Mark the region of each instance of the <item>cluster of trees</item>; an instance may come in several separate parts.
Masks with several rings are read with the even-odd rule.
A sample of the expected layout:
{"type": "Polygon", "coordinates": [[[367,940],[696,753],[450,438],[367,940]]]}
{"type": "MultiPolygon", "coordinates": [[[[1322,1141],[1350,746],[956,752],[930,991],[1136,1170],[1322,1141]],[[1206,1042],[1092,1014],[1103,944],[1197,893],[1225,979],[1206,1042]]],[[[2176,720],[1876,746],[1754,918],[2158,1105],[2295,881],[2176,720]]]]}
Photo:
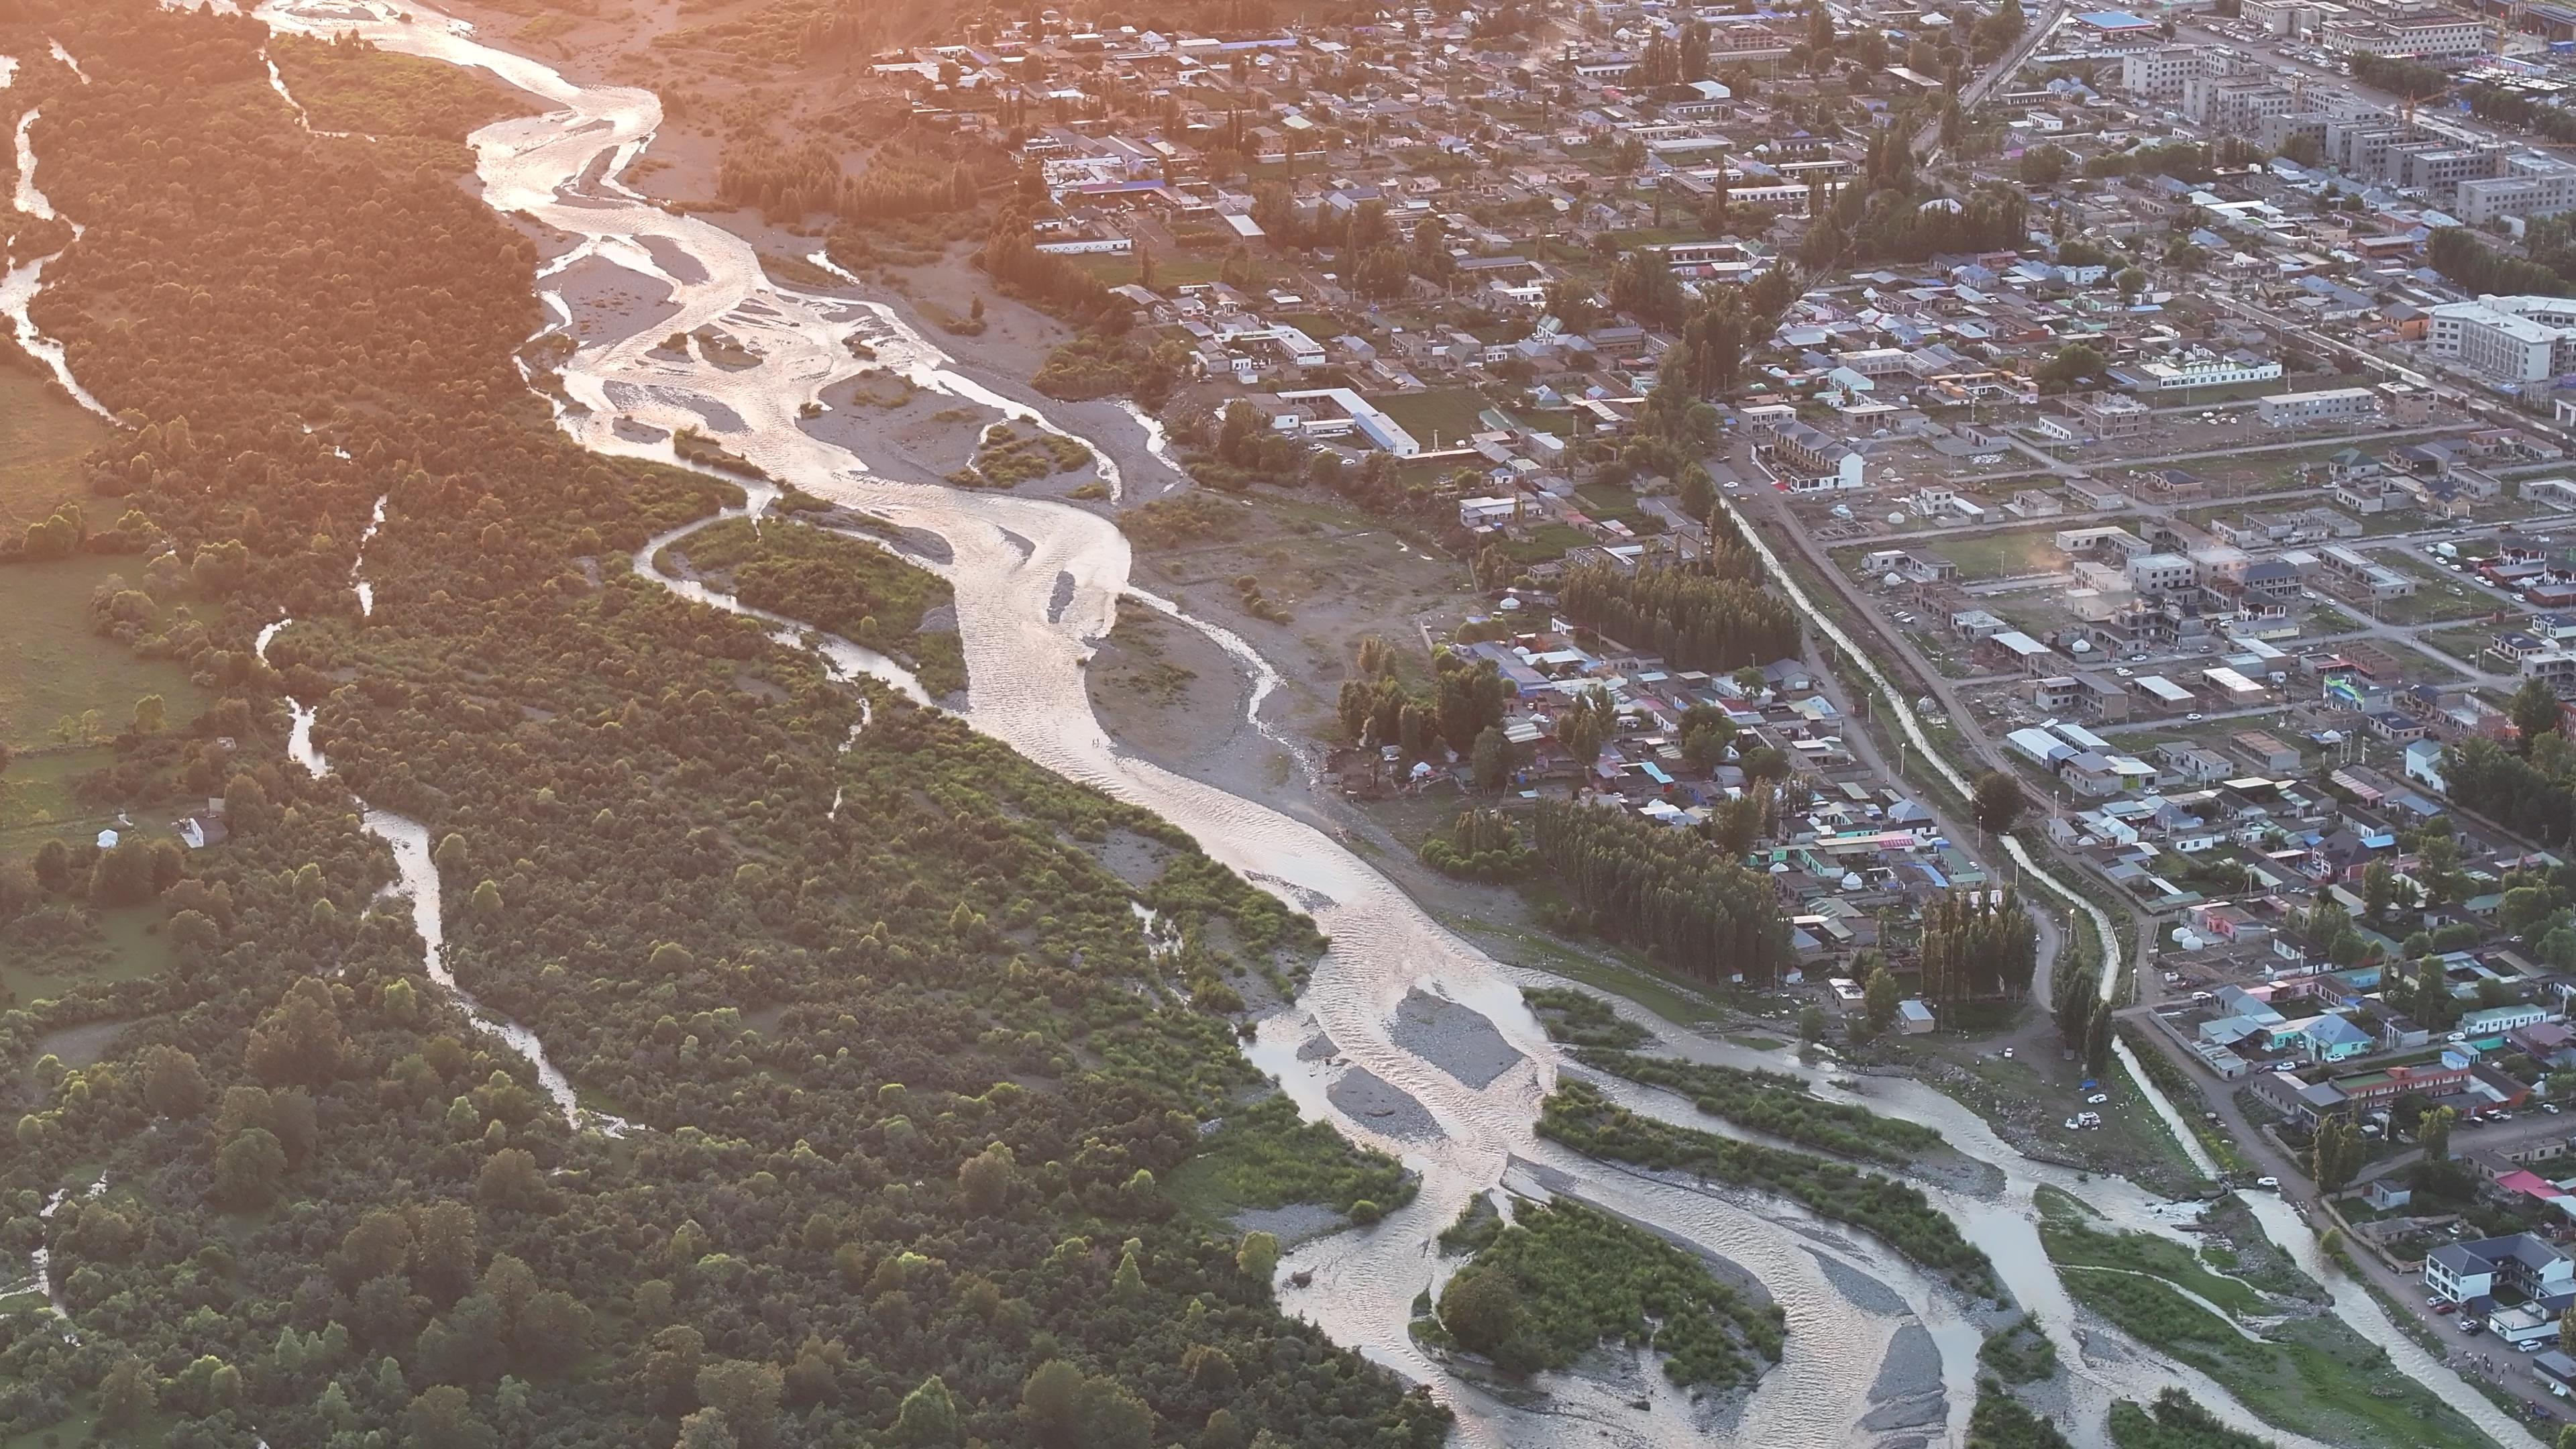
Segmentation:
{"type": "Polygon", "coordinates": [[[2515,749],[2481,737],[2461,742],[2445,752],[2443,775],[2453,798],[2466,808],[2547,846],[2565,845],[2576,832],[2576,746],[2554,729],[2523,739],[2515,749]]]}
{"type": "Polygon", "coordinates": [[[1481,1241],[1469,1263],[1448,1281],[1439,1300],[1439,1325],[1454,1342],[1517,1375],[1571,1366],[1606,1341],[1651,1347],[1665,1355],[1664,1374],[1678,1386],[1723,1388],[1751,1382],[1782,1354],[1786,1318],[1778,1305],[1753,1303],[1715,1278],[1704,1261],[1648,1232],[1572,1202],[1519,1203],[1509,1225],[1477,1225],[1462,1241],[1481,1241]]]}
{"type": "Polygon", "coordinates": [[[2037,965],[2037,929],[2033,917],[2010,890],[1952,890],[1928,902],[1924,909],[1918,955],[1921,992],[1928,1003],[1941,1010],[1961,1002],[1998,996],[2018,997],[2028,990],[2037,965]]]}
{"type": "MultiPolygon", "coordinates": [[[[1122,329],[1130,313],[1097,277],[1066,257],[1037,251],[1027,201],[1017,198],[1000,209],[977,256],[977,264],[1002,291],[1063,318],[1113,333],[1122,329]]],[[[844,233],[836,229],[831,243],[837,254],[844,233]]]]}
{"type": "Polygon", "coordinates": [[[1403,682],[1392,650],[1373,639],[1363,643],[1361,676],[1344,682],[1337,701],[1339,717],[1347,741],[1364,748],[1397,743],[1408,759],[1423,759],[1441,744],[1461,757],[1470,756],[1482,735],[1500,724],[1512,691],[1492,660],[1470,660],[1445,648],[1434,652],[1431,686],[1420,693],[1403,682]]]}
{"type": "MultiPolygon", "coordinates": [[[[2032,1412],[1993,1379],[1982,1380],[1971,1418],[1968,1443],[1971,1449],[2068,1449],[2069,1443],[2053,1422],[2032,1412]]],[[[2123,1449],[2134,1449],[2122,1441],[2123,1449]]]]}
{"type": "Polygon", "coordinates": [[[1543,798],[1536,808],[1533,845],[1593,931],[1641,949],[1672,968],[1702,980],[1768,986],[1790,959],[1789,929],[1769,879],[1714,851],[1697,835],[1650,823],[1619,809],[1543,798]]]}
{"type": "Polygon", "coordinates": [[[759,209],[764,217],[795,221],[821,213],[858,224],[971,211],[979,205],[986,181],[1010,178],[1009,158],[989,147],[955,141],[890,143],[873,152],[865,168],[854,175],[844,170],[836,150],[817,141],[798,146],[727,146],[718,170],[717,199],[727,205],[759,209]]]}
{"type": "Polygon", "coordinates": [[[2109,363],[2099,349],[2087,342],[2073,342],[2061,347],[2035,371],[2034,378],[2045,392],[2064,392],[2088,385],[2104,371],[2109,363]]]}
{"type": "Polygon", "coordinates": [[[111,531],[91,532],[82,505],[65,501],[44,518],[28,525],[18,538],[0,538],[0,564],[23,561],[40,562],[70,557],[85,552],[103,554],[140,553],[150,538],[151,527],[148,519],[138,511],[129,510],[111,531]]]}
{"type": "Polygon", "coordinates": [[[2115,1020],[2110,1003],[2101,997],[2101,976],[2098,963],[2089,962],[2072,966],[2062,959],[2051,976],[2051,1012],[2062,1043],[2067,1049],[2080,1052],[2089,1072],[2098,1076],[2108,1069],[2115,1032],[2115,1020]]]}
{"type": "Polygon", "coordinates": [[[2124,1399],[2113,1404],[2109,1419],[2109,1432],[2118,1449],[2268,1449],[2271,1441],[2234,1429],[2202,1407],[2180,1388],[2163,1389],[2150,1408],[2124,1399]]]}
{"type": "Polygon", "coordinates": [[[1969,253],[2011,248],[2024,241],[2027,231],[2027,199],[2019,190],[1984,188],[1963,201],[1937,193],[1890,189],[1872,192],[1854,186],[1837,192],[1801,245],[1803,259],[1819,269],[1844,256],[1853,261],[1922,261],[1936,254],[1969,253]]]}
{"type": "Polygon", "coordinates": [[[2323,1193],[2331,1194],[2344,1190],[2367,1157],[2367,1145],[2356,1125],[2341,1117],[2328,1117],[2320,1122],[2311,1145],[2309,1164],[2311,1176],[2323,1193]]]}
{"type": "Polygon", "coordinates": [[[2464,87],[2462,97],[2471,113],[2483,120],[2535,133],[2556,141],[2576,141],[2576,115],[2563,107],[2535,100],[2521,92],[2481,82],[2464,87]]]}
{"type": "Polygon", "coordinates": [[[926,691],[936,698],[966,687],[968,681],[955,629],[922,630],[925,615],[954,605],[949,584],[872,544],[790,520],[759,526],[747,518],[724,520],[694,532],[667,550],[683,557],[696,572],[728,587],[746,605],[792,618],[891,655],[915,669],[926,691]]]}
{"type": "Polygon", "coordinates": [[[2448,227],[2434,231],[2428,243],[2428,261],[2446,277],[2466,290],[2479,293],[2551,294],[2563,290],[2570,274],[2537,260],[2548,233],[2541,220],[2534,220],[2526,242],[2533,259],[2510,256],[2492,249],[2467,227],[2448,227]]]}
{"type": "Polygon", "coordinates": [[[1066,400],[1086,400],[1122,394],[1130,395],[1149,411],[1158,411],[1166,402],[1188,359],[1188,348],[1176,339],[1149,345],[1131,337],[1095,331],[1084,334],[1051,350],[1031,384],[1048,396],[1066,400]]]}
{"type": "Polygon", "coordinates": [[[1745,567],[1751,552],[1730,546],[1723,535],[1715,535],[1709,557],[1696,564],[1623,570],[1599,562],[1568,568],[1560,584],[1559,602],[1571,621],[1644,652],[1658,654],[1679,669],[1723,671],[1795,656],[1802,638],[1796,612],[1783,597],[1766,591],[1759,566],[1745,567]]]}
{"type": "Polygon", "coordinates": [[[1671,35],[1655,33],[1640,52],[1633,78],[1638,85],[1651,88],[1669,87],[1709,79],[1713,73],[1709,64],[1710,34],[1705,23],[1695,19],[1687,21],[1671,35]]]}
{"type": "Polygon", "coordinates": [[[1435,836],[1425,841],[1420,851],[1423,861],[1444,873],[1475,880],[1496,881],[1512,879],[1524,873],[1535,859],[1535,853],[1523,843],[1508,816],[1495,809],[1470,809],[1456,816],[1446,837],[1435,836]]]}
{"type": "Polygon", "coordinates": [[[1824,1217],[1873,1233],[1902,1255],[1968,1293],[1992,1297],[1996,1288],[1990,1259],[1962,1237],[1955,1222],[1910,1184],[1814,1155],[1681,1128],[1630,1113],[1587,1082],[1562,1080],[1543,1105],[1538,1131],[1589,1156],[1664,1171],[1685,1170],[1707,1179],[1788,1197],[1824,1217]]]}
{"type": "Polygon", "coordinates": [[[272,36],[268,56],[317,131],[423,138],[460,144],[473,131],[493,121],[536,112],[526,95],[480,72],[420,58],[382,53],[364,38],[351,31],[327,41],[285,34],[272,36]]]}
{"type": "MultiPolygon", "coordinates": [[[[1308,464],[1308,452],[1294,439],[1268,426],[1260,411],[1240,398],[1227,404],[1207,430],[1183,427],[1174,434],[1207,445],[1204,453],[1191,459],[1192,473],[1202,482],[1239,491],[1255,479],[1284,484],[1297,481],[1308,464]]],[[[1371,453],[1372,461],[1384,455],[1371,453]]]]}
{"type": "Polygon", "coordinates": [[[2419,101],[2435,100],[2447,93],[2452,84],[2452,76],[2441,67],[2417,60],[2364,53],[2350,56],[2349,73],[2363,85],[2419,101]]]}
{"type": "Polygon", "coordinates": [[[1981,64],[2001,58],[2022,35],[2027,27],[2026,17],[2018,0],[2005,0],[1977,23],[1972,30],[1973,57],[1981,64]]]}
{"type": "MultiPolygon", "coordinates": [[[[80,1343],[38,1325],[0,1338],[0,1434],[38,1436],[77,1413],[172,1444],[629,1446],[900,1441],[912,1445],[1437,1445],[1446,1415],[1275,1309],[1261,1247],[1182,1206],[1160,1184],[1209,1150],[1198,1130],[1258,1089],[1213,987],[1254,972],[1286,982],[1321,945],[1311,925],[1213,863],[1169,825],[1032,766],[959,723],[878,695],[863,748],[845,749],[863,702],[760,625],[677,599],[624,564],[647,537],[740,500],[727,483],[577,451],[520,382],[511,353],[538,325],[533,248],[417,150],[309,138],[267,84],[258,21],[131,0],[17,0],[0,52],[42,58],[50,35],[83,60],[91,84],[36,58],[18,73],[53,198],[87,227],[37,304],[86,384],[131,421],[86,467],[127,487],[160,556],[221,580],[228,606],[211,625],[156,635],[221,701],[201,717],[117,742],[130,805],[223,796],[232,836],[159,894],[170,969],[0,1014],[10,1095],[29,1104],[0,1172],[7,1249],[49,1248],[80,1343]],[[586,1097],[638,1124],[621,1142],[572,1129],[524,1059],[475,1027],[432,980],[384,845],[363,833],[351,793],[426,825],[444,887],[446,962],[477,995],[527,1026],[586,1097]],[[129,1021],[92,1065],[30,1067],[31,1043],[67,1023],[129,1021]],[[286,760],[283,691],[314,705],[335,774],[317,781],[286,760]],[[388,513],[366,556],[377,607],[362,625],[346,588],[356,542],[379,495],[388,513]],[[1100,862],[1113,840],[1143,845],[1162,870],[1133,886],[1100,862]],[[31,1205],[104,1174],[109,1188],[39,1220],[31,1205]],[[297,620],[260,663],[251,635],[286,613],[297,620]],[[1177,936],[1149,950],[1135,904],[1177,936]]],[[[1395,1173],[1329,1134],[1293,1139],[1315,1182],[1395,1173]]]]}

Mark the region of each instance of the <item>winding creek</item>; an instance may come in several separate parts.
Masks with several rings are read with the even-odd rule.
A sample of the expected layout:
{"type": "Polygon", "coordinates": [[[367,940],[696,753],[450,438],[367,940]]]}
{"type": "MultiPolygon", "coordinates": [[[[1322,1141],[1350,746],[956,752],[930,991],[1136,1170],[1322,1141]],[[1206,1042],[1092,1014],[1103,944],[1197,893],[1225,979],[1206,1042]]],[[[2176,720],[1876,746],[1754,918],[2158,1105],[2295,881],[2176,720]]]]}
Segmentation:
{"type": "MultiPolygon", "coordinates": [[[[1430,1390],[1457,1412],[1462,1442],[1495,1446],[1746,1444],[1785,1449],[1964,1438],[1984,1320],[1958,1297],[1876,1242],[1775,1199],[1597,1164],[1535,1135],[1538,1105],[1568,1065],[1520,1000],[1538,975],[1499,965],[1436,923],[1391,883],[1314,827],[1122,753],[1091,713],[1082,671],[1125,596],[1208,632],[1250,674],[1254,716],[1279,677],[1249,644],[1129,585],[1129,544],[1107,517],[1059,502],[885,480],[859,456],[798,429],[799,408],[865,367],[844,344],[863,339],[884,365],[922,385],[1074,437],[1035,403],[967,375],[885,303],[786,289],[765,277],[751,244],[706,222],[650,206],[616,177],[651,142],[662,113],[648,91],[575,84],[544,64],[479,43],[469,28],[402,0],[272,0],[257,13],[278,29],[325,36],[354,28],[387,49],[490,70],[557,109],[488,126],[473,137],[487,201],[580,238],[581,250],[669,287],[679,313],[636,337],[583,346],[564,367],[563,427],[594,450],[672,460],[668,433],[695,426],[782,480],[943,539],[973,691],[962,717],[1040,764],[1152,810],[1190,831],[1210,854],[1315,917],[1335,943],[1297,1003],[1263,1023],[1249,1054],[1311,1114],[1401,1157],[1423,1177],[1418,1199],[1374,1226],[1303,1243],[1282,1264],[1282,1304],[1430,1390]],[[1760,1282],[1788,1316],[1786,1358],[1748,1395],[1691,1405],[1646,1364],[1550,1378],[1544,1401],[1507,1400],[1436,1365],[1406,1333],[1413,1300],[1443,1272],[1432,1241],[1471,1198],[1506,1183],[1518,1191],[1575,1195],[1727,1260],[1760,1282]],[[1418,992],[1484,1018],[1501,1067],[1486,1074],[1398,1042],[1398,1007],[1418,992]],[[1910,1426],[1886,1418],[1881,1368],[1929,1343],[1942,1396],[1910,1426]],[[652,352],[659,335],[718,325],[759,357],[740,369],[652,352]],[[1363,1078],[1383,1111],[1346,1108],[1363,1078]]],[[[1800,1072],[1822,1095],[1929,1125],[2001,1183],[1990,1192],[1920,1184],[1992,1258],[2010,1294],[2057,1338],[2069,1368],[2065,1428],[2087,1449],[2104,1444],[2107,1405],[2180,1383],[2226,1420],[2298,1449],[2310,1442],[2263,1427],[2225,1391],[2094,1324],[2079,1350],[2075,1307],[2038,1246],[2031,1195],[2043,1184],[2075,1192],[2116,1225],[2175,1235],[2186,1211],[2132,1186],[2028,1159],[1960,1104],[1912,1080],[1871,1078],[1845,1089],[1784,1053],[1760,1053],[1679,1030],[1622,1001],[1618,1008],[1690,1058],[1800,1072]]],[[[627,1124],[585,1111],[532,1032],[475,1004],[443,962],[440,884],[425,827],[359,801],[365,830],[388,844],[434,980],[464,1001],[479,1027],[528,1057],[568,1122],[613,1132],[627,1124]]],[[[2337,1312],[2507,1446],[2532,1438],[2401,1336],[2358,1286],[2334,1276],[2337,1312]]],[[[892,662],[659,570],[657,556],[701,523],[652,540],[635,558],[639,571],[690,597],[765,619],[846,677],[865,672],[921,699],[920,687],[892,662]]],[[[0,308],[76,397],[96,408],[27,319],[42,261],[9,271],[0,308]]],[[[1612,1079],[1604,1089],[1631,1109],[1705,1130],[1726,1130],[1675,1095],[1612,1079]]],[[[2313,1273],[2322,1268],[2317,1240],[2282,1203],[2260,1201],[2265,1229],[2313,1273]]],[[[317,778],[328,773],[309,706],[291,700],[293,758],[317,778]]],[[[20,211],[50,214],[33,185],[32,109],[17,122],[20,211]]],[[[1169,452],[1151,418],[1135,415],[1159,488],[1170,486],[1169,452]]],[[[1088,440],[1114,493],[1127,484],[1106,452],[1088,440]]],[[[365,614],[373,612],[362,556],[350,579],[365,614]]],[[[261,630],[263,661],[288,620],[261,630]]],[[[744,510],[757,516],[772,496],[755,488],[744,510]]],[[[571,309],[548,288],[550,318],[571,309]]]]}
{"type": "MultiPolygon", "coordinates": [[[[389,846],[397,875],[387,892],[408,901],[413,924],[423,943],[424,968],[435,984],[455,995],[475,1027],[529,1060],[537,1072],[542,1090],[570,1126],[621,1135],[634,1129],[622,1119],[581,1105],[567,1077],[548,1057],[533,1031],[487,1008],[459,985],[444,959],[441,882],[427,828],[416,820],[371,806],[359,798],[361,830],[389,846]]],[[[289,756],[315,780],[330,774],[328,759],[313,738],[318,708],[290,698],[289,756]]],[[[255,653],[264,665],[275,639],[293,622],[282,618],[263,627],[255,640],[255,653]]]]}
{"type": "MultiPolygon", "coordinates": [[[[18,345],[46,366],[68,395],[89,411],[113,421],[111,413],[72,376],[61,342],[44,335],[30,317],[30,308],[41,287],[44,267],[62,253],[58,250],[16,262],[0,275],[0,315],[10,319],[18,345]]],[[[58,217],[49,200],[36,184],[33,136],[42,109],[31,107],[19,116],[14,131],[16,177],[11,204],[18,213],[45,222],[62,221],[76,243],[83,230],[78,222],[58,217]]],[[[19,66],[14,58],[0,57],[0,91],[8,88],[19,66]]],[[[58,44],[53,55],[66,64],[71,63],[58,44]]]]}

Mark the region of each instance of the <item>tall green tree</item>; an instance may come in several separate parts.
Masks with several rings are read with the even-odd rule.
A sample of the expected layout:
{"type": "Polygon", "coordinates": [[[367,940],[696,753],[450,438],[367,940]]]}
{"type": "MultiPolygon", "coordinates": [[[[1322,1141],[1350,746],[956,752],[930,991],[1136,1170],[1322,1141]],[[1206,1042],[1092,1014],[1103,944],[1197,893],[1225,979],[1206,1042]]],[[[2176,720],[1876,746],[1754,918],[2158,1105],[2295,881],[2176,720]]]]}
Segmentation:
{"type": "Polygon", "coordinates": [[[2558,731],[2561,723],[2560,703],[2554,688],[2544,680],[2532,678],[2519,687],[2508,702],[2507,714],[2517,730],[2517,748],[2526,755],[2541,735],[2558,731]]]}
{"type": "Polygon", "coordinates": [[[2019,779],[2002,770],[1990,770],[1979,776],[1973,786],[1972,805],[1979,825],[1999,835],[2010,831],[2028,806],[2027,798],[2019,779]]]}

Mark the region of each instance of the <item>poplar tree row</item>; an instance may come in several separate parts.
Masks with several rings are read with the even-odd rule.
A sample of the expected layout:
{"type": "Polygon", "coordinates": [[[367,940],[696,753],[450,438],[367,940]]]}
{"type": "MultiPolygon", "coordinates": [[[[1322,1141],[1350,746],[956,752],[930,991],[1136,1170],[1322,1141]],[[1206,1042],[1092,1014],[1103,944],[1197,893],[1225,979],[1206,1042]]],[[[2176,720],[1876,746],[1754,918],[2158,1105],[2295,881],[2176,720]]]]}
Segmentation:
{"type": "Polygon", "coordinates": [[[2037,937],[2034,919],[2008,890],[1954,890],[1929,902],[1924,912],[1919,955],[1922,997],[1937,1008],[1963,1001],[2006,995],[2017,997],[2028,991],[2037,964],[2037,937]]]}
{"type": "Polygon", "coordinates": [[[1571,620],[1683,669],[1720,671],[1792,657],[1800,651],[1800,630],[1794,610],[1786,599],[1765,593],[1757,580],[1730,576],[1701,565],[1661,567],[1626,572],[1605,563],[1587,563],[1568,570],[1560,589],[1560,603],[1571,620]]]}
{"type": "Polygon", "coordinates": [[[1740,974],[1749,985],[1770,985],[1791,957],[1786,918],[1767,878],[1722,855],[1701,835],[1649,823],[1617,809],[1542,799],[1535,815],[1535,847],[1594,929],[1613,940],[1643,948],[1670,966],[1704,980],[1724,981],[1740,974]]]}

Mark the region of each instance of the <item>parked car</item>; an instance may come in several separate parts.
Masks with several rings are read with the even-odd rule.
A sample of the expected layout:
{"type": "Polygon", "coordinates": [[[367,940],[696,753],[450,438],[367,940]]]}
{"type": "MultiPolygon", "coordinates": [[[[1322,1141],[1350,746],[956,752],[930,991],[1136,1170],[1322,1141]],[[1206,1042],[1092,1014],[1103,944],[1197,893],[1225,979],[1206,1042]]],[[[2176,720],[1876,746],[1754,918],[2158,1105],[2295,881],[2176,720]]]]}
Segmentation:
{"type": "Polygon", "coordinates": [[[2458,1307],[2457,1303],[2445,1300],[2434,1304],[2434,1312],[2438,1315],[2447,1315],[2455,1313],[2458,1307]]]}
{"type": "Polygon", "coordinates": [[[2267,1175],[2256,1178],[2255,1186],[2259,1188],[2278,1191],[2280,1185],[2279,1178],[2267,1175]]]}

